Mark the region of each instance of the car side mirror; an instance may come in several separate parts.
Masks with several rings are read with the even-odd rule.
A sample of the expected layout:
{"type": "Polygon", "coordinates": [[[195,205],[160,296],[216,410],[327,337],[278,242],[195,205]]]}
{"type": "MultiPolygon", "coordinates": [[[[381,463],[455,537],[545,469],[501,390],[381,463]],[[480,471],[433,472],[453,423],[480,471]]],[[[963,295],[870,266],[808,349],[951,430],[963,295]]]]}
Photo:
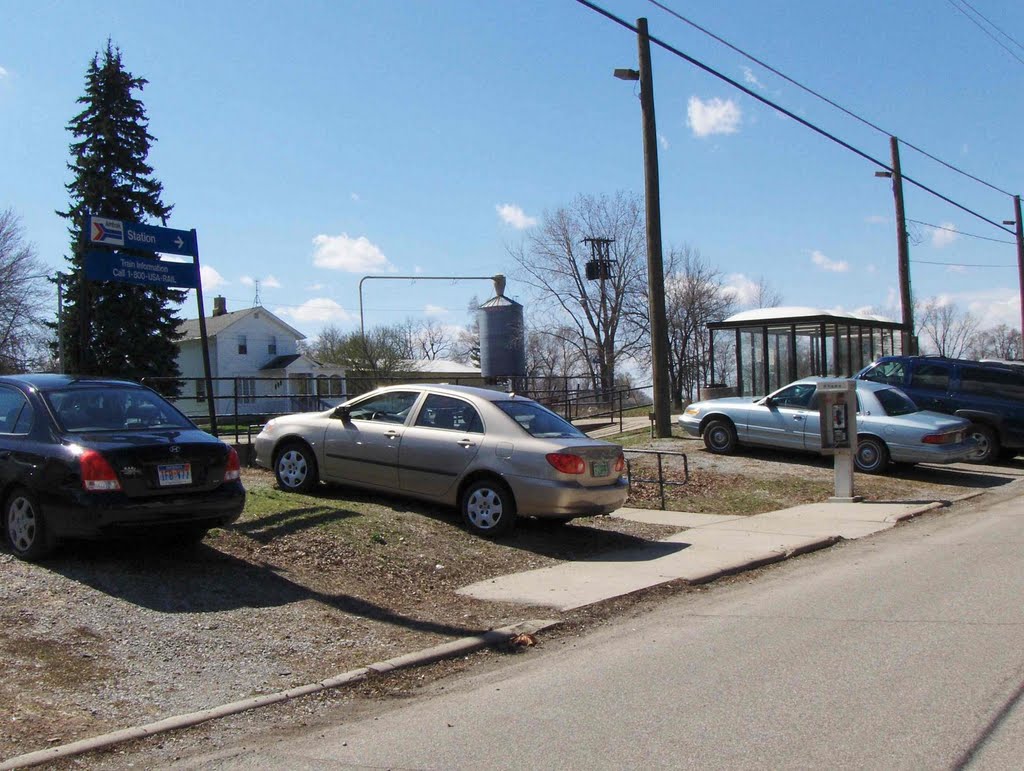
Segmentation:
{"type": "Polygon", "coordinates": [[[767,396],[763,398],[762,402],[764,406],[770,407],[775,406],[776,402],[774,398],[770,396],[767,396]]]}
{"type": "Polygon", "coordinates": [[[342,405],[337,407],[334,411],[332,415],[333,418],[337,418],[345,422],[350,422],[350,409],[346,406],[342,405]]]}

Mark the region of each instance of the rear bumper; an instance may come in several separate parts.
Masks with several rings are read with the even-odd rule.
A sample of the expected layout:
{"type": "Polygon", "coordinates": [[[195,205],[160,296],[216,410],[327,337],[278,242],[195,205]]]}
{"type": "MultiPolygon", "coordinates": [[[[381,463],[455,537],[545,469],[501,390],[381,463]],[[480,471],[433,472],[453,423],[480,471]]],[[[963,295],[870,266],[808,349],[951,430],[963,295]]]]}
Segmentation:
{"type": "Polygon", "coordinates": [[[48,526],[55,537],[94,538],[122,535],[142,534],[181,527],[215,527],[227,525],[237,520],[244,508],[246,493],[240,480],[221,484],[213,490],[188,494],[174,494],[155,498],[139,499],[130,498],[121,493],[88,493],[79,489],[64,494],[40,495],[40,504],[48,526]]]}
{"type": "Polygon", "coordinates": [[[891,460],[898,462],[948,464],[967,460],[968,456],[977,449],[977,444],[972,439],[958,444],[950,445],[910,445],[888,444],[891,460]]]}
{"type": "Polygon", "coordinates": [[[518,514],[525,516],[591,516],[608,514],[620,508],[625,504],[628,494],[628,484],[624,477],[612,484],[593,487],[586,487],[573,482],[514,477],[504,477],[515,497],[518,514]]]}

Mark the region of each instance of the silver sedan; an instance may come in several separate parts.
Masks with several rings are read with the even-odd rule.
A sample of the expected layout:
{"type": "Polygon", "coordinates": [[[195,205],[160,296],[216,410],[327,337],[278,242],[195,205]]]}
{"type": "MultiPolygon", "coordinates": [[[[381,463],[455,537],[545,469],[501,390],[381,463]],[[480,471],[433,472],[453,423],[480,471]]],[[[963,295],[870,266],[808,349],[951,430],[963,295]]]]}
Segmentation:
{"type": "MultiPolygon", "coordinates": [[[[968,421],[939,413],[919,410],[910,398],[898,389],[884,384],[857,380],[857,447],[854,459],[857,470],[867,473],[884,473],[890,462],[946,464],[966,460],[975,449],[975,442],[968,437],[968,421]]],[[[734,452],[738,444],[821,452],[821,442],[817,387],[821,378],[806,378],[790,384],[767,396],[758,398],[732,397],[697,402],[689,405],[677,420],[688,436],[703,437],[706,447],[712,452],[723,454],[734,452]]]]}
{"type": "Polygon", "coordinates": [[[353,399],[331,410],[278,417],[269,421],[255,440],[256,464],[274,471],[281,489],[309,493],[322,480],[457,506],[469,529],[482,535],[497,535],[511,530],[518,515],[566,520],[581,516],[608,514],[624,505],[628,493],[623,452],[619,446],[592,438],[535,401],[517,395],[475,387],[419,384],[385,387],[353,399]]]}

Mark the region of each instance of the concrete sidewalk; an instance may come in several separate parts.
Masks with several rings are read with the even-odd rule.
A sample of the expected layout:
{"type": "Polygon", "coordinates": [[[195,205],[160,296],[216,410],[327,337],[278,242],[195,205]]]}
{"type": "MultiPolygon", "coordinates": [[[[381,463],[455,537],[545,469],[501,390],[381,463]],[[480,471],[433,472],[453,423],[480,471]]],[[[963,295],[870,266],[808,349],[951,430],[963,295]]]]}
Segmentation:
{"type": "Polygon", "coordinates": [[[674,580],[682,579],[697,584],[832,545],[840,540],[859,538],[894,527],[896,523],[944,504],[937,502],[874,503],[822,502],[744,517],[625,508],[611,515],[636,521],[688,528],[678,534],[631,549],[478,582],[458,590],[460,594],[484,600],[521,603],[569,610],[674,580]]]}

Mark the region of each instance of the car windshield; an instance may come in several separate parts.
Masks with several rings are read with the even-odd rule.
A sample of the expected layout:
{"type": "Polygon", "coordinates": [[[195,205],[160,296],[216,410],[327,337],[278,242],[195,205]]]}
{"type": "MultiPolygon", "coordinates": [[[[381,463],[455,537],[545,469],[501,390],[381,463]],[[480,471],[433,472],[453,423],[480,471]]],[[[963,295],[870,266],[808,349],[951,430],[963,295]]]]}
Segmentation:
{"type": "Polygon", "coordinates": [[[91,387],[76,386],[65,389],[46,392],[44,396],[62,428],[69,432],[145,430],[157,428],[191,428],[192,424],[171,405],[155,393],[139,388],[129,388],[106,385],[91,387]]]}
{"type": "Polygon", "coordinates": [[[586,435],[570,423],[538,403],[530,401],[500,401],[494,403],[508,415],[524,430],[533,436],[539,438],[585,438],[586,435]]]}
{"type": "Polygon", "coordinates": [[[905,394],[901,391],[891,388],[876,391],[875,394],[887,415],[894,416],[905,415],[919,411],[917,405],[905,394]]]}

